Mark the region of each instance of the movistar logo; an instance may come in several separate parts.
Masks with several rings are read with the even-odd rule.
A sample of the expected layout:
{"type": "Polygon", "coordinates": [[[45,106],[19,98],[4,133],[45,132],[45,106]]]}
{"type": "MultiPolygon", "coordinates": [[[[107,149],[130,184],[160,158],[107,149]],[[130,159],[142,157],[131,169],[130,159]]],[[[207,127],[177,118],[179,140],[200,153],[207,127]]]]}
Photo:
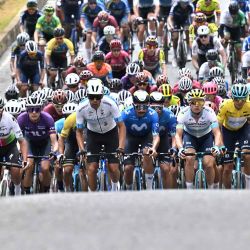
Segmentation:
{"type": "Polygon", "coordinates": [[[133,124],[131,127],[132,130],[138,131],[142,131],[144,128],[146,131],[147,127],[146,123],[141,124],[139,127],[137,124],[133,124]]]}

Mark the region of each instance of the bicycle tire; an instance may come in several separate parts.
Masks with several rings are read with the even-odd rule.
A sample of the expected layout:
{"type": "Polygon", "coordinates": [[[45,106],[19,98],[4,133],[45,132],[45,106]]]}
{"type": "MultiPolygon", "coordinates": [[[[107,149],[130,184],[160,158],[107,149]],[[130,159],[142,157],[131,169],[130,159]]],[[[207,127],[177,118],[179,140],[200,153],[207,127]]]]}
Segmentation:
{"type": "Polygon", "coordinates": [[[71,32],[71,40],[73,44],[74,48],[75,55],[77,55],[78,51],[78,36],[77,29],[73,28],[71,32]]]}
{"type": "Polygon", "coordinates": [[[38,174],[34,174],[33,177],[32,192],[34,194],[39,193],[40,192],[40,188],[39,175],[38,174]]]}
{"type": "Polygon", "coordinates": [[[242,173],[238,172],[235,172],[234,181],[235,182],[234,185],[234,189],[242,189],[242,173]]]}
{"type": "Polygon", "coordinates": [[[78,173],[75,178],[74,189],[75,192],[81,192],[82,191],[82,187],[80,177],[78,173]]]}
{"type": "Polygon", "coordinates": [[[156,172],[155,170],[153,184],[153,189],[162,189],[162,183],[161,172],[162,171],[158,170],[156,172]]]}
{"type": "Polygon", "coordinates": [[[106,174],[102,171],[100,174],[100,186],[99,191],[106,191],[107,190],[106,183],[106,174]]]}
{"type": "Polygon", "coordinates": [[[181,189],[185,189],[186,188],[185,177],[185,173],[183,168],[181,168],[180,173],[180,187],[181,189]]]}
{"type": "Polygon", "coordinates": [[[206,189],[206,185],[203,183],[206,183],[205,174],[204,172],[200,171],[199,170],[197,174],[196,172],[195,179],[195,188],[198,189],[206,189]]]}
{"type": "Polygon", "coordinates": [[[135,191],[140,191],[141,189],[140,177],[138,171],[134,170],[133,175],[132,189],[135,191]]]}
{"type": "Polygon", "coordinates": [[[7,185],[8,185],[6,180],[5,179],[2,183],[1,194],[1,196],[4,196],[2,197],[7,196],[7,185]]]}
{"type": "Polygon", "coordinates": [[[54,193],[58,192],[57,178],[55,177],[55,173],[53,173],[53,175],[51,179],[50,192],[50,193],[54,193]]]}

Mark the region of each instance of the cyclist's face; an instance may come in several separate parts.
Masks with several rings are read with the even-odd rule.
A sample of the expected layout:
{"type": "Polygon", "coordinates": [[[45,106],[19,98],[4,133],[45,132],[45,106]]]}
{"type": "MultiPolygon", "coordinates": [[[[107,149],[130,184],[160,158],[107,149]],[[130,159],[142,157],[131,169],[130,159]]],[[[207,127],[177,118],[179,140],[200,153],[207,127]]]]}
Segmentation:
{"type": "Polygon", "coordinates": [[[28,13],[31,15],[35,13],[37,9],[36,7],[30,7],[28,8],[27,9],[28,13]]]}
{"type": "Polygon", "coordinates": [[[88,4],[90,8],[91,9],[95,9],[97,5],[97,3],[93,1],[94,2],[91,2],[88,4]]]}
{"type": "Polygon", "coordinates": [[[91,107],[97,110],[99,107],[103,96],[101,95],[89,95],[88,97],[91,107]]]}
{"type": "Polygon", "coordinates": [[[243,107],[246,102],[246,99],[235,99],[237,98],[233,99],[234,104],[235,108],[239,110],[240,109],[243,107]]]}
{"type": "Polygon", "coordinates": [[[209,101],[213,102],[216,96],[215,94],[206,94],[206,100],[209,101]]]}
{"type": "Polygon", "coordinates": [[[147,47],[148,53],[152,55],[153,53],[154,55],[154,51],[155,52],[157,47],[155,46],[149,45],[145,46],[147,47]]]}
{"type": "Polygon", "coordinates": [[[194,113],[195,113],[199,114],[202,110],[204,106],[205,102],[204,100],[198,99],[194,99],[191,101],[190,102],[191,111],[194,113]]]}
{"type": "Polygon", "coordinates": [[[113,40],[114,36],[115,35],[105,35],[105,38],[108,43],[112,42],[110,41],[113,40]]]}
{"type": "Polygon", "coordinates": [[[58,114],[61,115],[62,115],[62,112],[63,104],[54,104],[55,109],[58,114]]]}
{"type": "Polygon", "coordinates": [[[35,107],[29,107],[28,109],[27,107],[28,116],[29,114],[29,119],[33,122],[37,122],[39,120],[41,111],[41,108],[35,107]]]}
{"type": "Polygon", "coordinates": [[[159,116],[161,114],[164,106],[158,103],[153,103],[149,105],[151,106],[150,107],[155,110],[158,114],[159,116]]]}
{"type": "Polygon", "coordinates": [[[138,83],[137,86],[139,90],[146,90],[148,85],[148,83],[138,83]]]}
{"type": "Polygon", "coordinates": [[[206,44],[209,42],[209,36],[207,35],[201,35],[199,36],[201,43],[206,44]]]}
{"type": "Polygon", "coordinates": [[[141,104],[136,104],[135,102],[134,106],[137,116],[142,117],[145,115],[148,109],[148,105],[147,103],[141,104]]]}
{"type": "Polygon", "coordinates": [[[45,20],[48,22],[50,22],[52,18],[53,14],[54,13],[48,13],[50,14],[45,14],[45,20]]]}
{"type": "Polygon", "coordinates": [[[100,70],[102,67],[104,63],[103,61],[96,61],[94,62],[97,69],[100,70]]]}
{"type": "Polygon", "coordinates": [[[186,9],[188,5],[188,3],[186,2],[180,2],[180,4],[181,8],[186,9]]]}
{"type": "Polygon", "coordinates": [[[63,44],[63,42],[64,36],[60,36],[62,37],[55,37],[57,44],[63,44]]]}
{"type": "Polygon", "coordinates": [[[165,107],[169,107],[170,106],[171,96],[167,97],[165,97],[164,104],[165,107]]]}
{"type": "Polygon", "coordinates": [[[119,57],[121,50],[122,49],[113,49],[112,51],[112,55],[115,57],[119,57]]]}

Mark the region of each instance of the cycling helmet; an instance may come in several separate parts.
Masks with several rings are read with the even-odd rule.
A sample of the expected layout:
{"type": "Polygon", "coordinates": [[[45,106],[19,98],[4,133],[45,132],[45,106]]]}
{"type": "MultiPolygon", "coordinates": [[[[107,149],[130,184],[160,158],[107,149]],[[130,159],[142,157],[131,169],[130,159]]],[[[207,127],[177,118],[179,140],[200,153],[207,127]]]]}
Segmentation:
{"type": "Polygon", "coordinates": [[[36,98],[40,98],[40,92],[41,91],[38,90],[34,91],[31,95],[31,96],[36,98]]]}
{"type": "Polygon", "coordinates": [[[191,70],[187,68],[181,68],[178,73],[179,73],[179,78],[186,77],[191,78],[192,74],[191,76],[191,70]]]}
{"type": "Polygon", "coordinates": [[[154,46],[158,47],[158,42],[156,37],[154,36],[148,36],[146,39],[146,45],[154,46]]]}
{"type": "Polygon", "coordinates": [[[29,33],[23,32],[19,34],[18,34],[16,39],[17,43],[19,46],[24,45],[25,45],[25,44],[30,38],[31,37],[27,34],[29,33]]]}
{"type": "Polygon", "coordinates": [[[19,101],[21,105],[21,112],[25,112],[26,110],[26,102],[27,98],[26,97],[24,98],[19,98],[18,102],[19,101]]]}
{"type": "Polygon", "coordinates": [[[162,93],[157,91],[153,92],[150,94],[150,103],[154,103],[163,104],[165,99],[162,93]]]}
{"type": "Polygon", "coordinates": [[[148,83],[149,82],[149,78],[148,75],[145,74],[145,72],[140,72],[136,74],[136,79],[137,83],[148,83]]]}
{"type": "Polygon", "coordinates": [[[234,1],[230,2],[230,3],[228,8],[231,15],[236,15],[238,13],[239,9],[239,5],[237,1],[234,1]]]}
{"type": "Polygon", "coordinates": [[[37,7],[38,3],[37,5],[37,0],[28,0],[26,5],[28,8],[37,7]]]}
{"type": "Polygon", "coordinates": [[[212,79],[212,82],[216,83],[217,85],[221,84],[225,85],[225,79],[222,77],[216,77],[212,79]]]}
{"type": "Polygon", "coordinates": [[[44,92],[47,100],[51,100],[53,93],[54,91],[50,88],[46,87],[42,89],[41,92],[44,92]]]}
{"type": "Polygon", "coordinates": [[[179,81],[178,83],[178,87],[180,91],[185,92],[187,92],[191,90],[192,88],[192,80],[190,78],[186,77],[182,77],[179,81]]]}
{"type": "Polygon", "coordinates": [[[206,15],[203,13],[199,13],[201,12],[197,13],[196,12],[194,19],[195,22],[198,23],[205,23],[207,20],[206,15]]]}
{"type": "Polygon", "coordinates": [[[143,104],[148,103],[150,98],[149,99],[149,95],[146,91],[142,90],[138,90],[134,92],[133,97],[133,103],[136,104],[143,104]]]}
{"type": "Polygon", "coordinates": [[[105,27],[104,27],[103,31],[104,35],[115,35],[115,27],[110,25],[109,25],[105,27]]]}
{"type": "Polygon", "coordinates": [[[180,111],[180,106],[178,105],[172,105],[167,108],[177,117],[180,111]]]}
{"type": "Polygon", "coordinates": [[[36,43],[37,42],[35,42],[31,40],[30,40],[26,42],[25,45],[25,50],[29,53],[37,53],[38,49],[38,47],[36,43]]]}
{"type": "Polygon", "coordinates": [[[246,84],[249,94],[250,92],[250,83],[248,83],[246,84]]]}
{"type": "Polygon", "coordinates": [[[205,101],[205,106],[212,108],[214,111],[217,111],[217,108],[214,102],[209,101],[205,101]]]}
{"type": "Polygon", "coordinates": [[[41,99],[40,100],[39,96],[35,97],[37,96],[29,96],[26,100],[25,106],[28,107],[42,107],[43,103],[41,99]]]}
{"type": "Polygon", "coordinates": [[[89,80],[87,84],[87,95],[102,95],[104,94],[104,90],[103,85],[101,80],[96,78],[93,78],[89,80]]]}
{"type": "Polygon", "coordinates": [[[87,97],[87,89],[83,88],[81,88],[77,90],[75,94],[75,100],[78,104],[79,103],[84,99],[87,97]]]}
{"type": "Polygon", "coordinates": [[[208,94],[209,96],[209,94],[213,95],[217,94],[217,92],[218,88],[216,83],[212,82],[207,82],[203,84],[202,89],[206,95],[208,94]]]}
{"type": "Polygon", "coordinates": [[[103,10],[99,12],[97,16],[99,21],[99,22],[103,22],[107,23],[109,20],[109,13],[103,10]]]}
{"type": "Polygon", "coordinates": [[[83,70],[80,74],[79,76],[81,80],[88,80],[92,78],[94,76],[92,72],[88,70],[83,70]]]}
{"type": "Polygon", "coordinates": [[[118,93],[112,92],[111,92],[109,96],[117,103],[115,104],[119,104],[119,98],[118,93]]]}
{"type": "Polygon", "coordinates": [[[47,94],[43,91],[39,91],[38,95],[40,99],[41,99],[43,103],[45,103],[47,99],[47,94]]]}
{"type": "Polygon", "coordinates": [[[169,84],[170,83],[167,76],[162,74],[160,75],[158,75],[156,79],[157,86],[160,86],[164,84],[169,84]]]}
{"type": "Polygon", "coordinates": [[[201,89],[194,89],[189,92],[189,96],[188,98],[189,100],[194,99],[201,99],[205,100],[205,94],[203,90],[201,89]]]}
{"type": "Polygon", "coordinates": [[[75,67],[86,67],[87,66],[87,62],[81,55],[77,55],[79,56],[76,56],[73,63],[75,67]]]}
{"type": "Polygon", "coordinates": [[[207,61],[216,61],[218,58],[218,52],[214,49],[209,49],[206,53],[206,57],[207,61]]]}
{"type": "Polygon", "coordinates": [[[222,69],[219,67],[214,67],[210,69],[209,73],[209,77],[213,78],[218,77],[224,77],[224,73],[222,69]]]}
{"type": "Polygon", "coordinates": [[[172,96],[172,89],[170,85],[171,84],[165,84],[161,85],[158,89],[158,91],[162,93],[164,97],[168,97],[172,96]]]}
{"type": "Polygon", "coordinates": [[[64,104],[68,101],[66,93],[61,89],[58,89],[54,91],[52,98],[52,102],[55,104],[64,104]]]}
{"type": "Polygon", "coordinates": [[[121,90],[118,94],[119,102],[119,104],[123,104],[126,98],[127,99],[129,97],[131,97],[131,93],[129,91],[125,90],[121,90]]]}
{"type": "Polygon", "coordinates": [[[7,101],[11,100],[12,99],[18,99],[19,93],[19,91],[17,87],[13,84],[9,86],[8,86],[6,90],[5,91],[5,97],[7,101]]]}
{"type": "Polygon", "coordinates": [[[4,111],[8,112],[9,113],[14,116],[15,116],[19,115],[22,111],[22,107],[21,103],[17,100],[11,100],[7,102],[4,107],[4,111]]]}
{"type": "Polygon", "coordinates": [[[76,109],[78,105],[74,103],[68,103],[64,104],[64,105],[62,109],[62,113],[65,115],[69,115],[76,111],[76,109]]]}
{"type": "Polygon", "coordinates": [[[240,84],[234,84],[231,89],[231,94],[233,99],[236,98],[247,98],[247,97],[249,93],[246,85],[240,84]]]}
{"type": "Polygon", "coordinates": [[[123,105],[124,106],[124,110],[125,109],[132,106],[133,104],[133,97],[131,96],[127,98],[126,98],[123,105]]]}
{"type": "Polygon", "coordinates": [[[247,84],[247,82],[244,78],[240,77],[238,78],[236,78],[233,83],[234,84],[247,84]]]}
{"type": "Polygon", "coordinates": [[[134,63],[138,64],[140,68],[140,71],[143,71],[145,64],[144,66],[144,61],[142,60],[137,60],[132,63],[134,63]]]}
{"type": "Polygon", "coordinates": [[[71,73],[67,75],[65,79],[65,84],[68,86],[76,85],[78,84],[80,80],[79,76],[75,73],[71,73]]]}
{"type": "Polygon", "coordinates": [[[110,47],[111,51],[113,49],[121,49],[122,48],[122,44],[120,40],[118,39],[114,39],[113,40],[112,39],[110,43],[110,47]]]}
{"type": "Polygon", "coordinates": [[[111,95],[110,94],[110,91],[108,87],[104,86],[103,89],[103,94],[107,96],[111,95]]]}
{"type": "Polygon", "coordinates": [[[110,80],[109,84],[109,88],[112,90],[120,91],[122,88],[122,83],[120,79],[118,78],[114,78],[110,80]]]}
{"type": "Polygon", "coordinates": [[[66,90],[65,91],[68,101],[68,103],[73,102],[75,99],[75,93],[72,91],[68,89],[66,90]]]}
{"type": "Polygon", "coordinates": [[[210,33],[210,29],[207,27],[209,26],[204,25],[200,26],[197,30],[197,32],[198,36],[205,35],[209,35],[210,33]]]}
{"type": "Polygon", "coordinates": [[[131,63],[127,65],[126,71],[127,75],[136,75],[139,71],[140,73],[140,66],[136,63],[131,63]]]}
{"type": "Polygon", "coordinates": [[[43,12],[45,15],[48,14],[53,14],[55,10],[53,6],[49,5],[46,5],[43,10],[43,12]]]}
{"type": "Polygon", "coordinates": [[[94,56],[93,54],[92,60],[93,62],[98,61],[104,61],[105,60],[105,56],[104,52],[100,51],[95,51],[94,56]]]}
{"type": "Polygon", "coordinates": [[[219,96],[224,97],[226,94],[227,93],[225,84],[218,84],[217,89],[218,87],[217,93],[219,96]]]}
{"type": "Polygon", "coordinates": [[[60,37],[65,35],[65,31],[64,28],[58,27],[59,28],[55,28],[53,32],[53,36],[56,37],[60,37]]]}

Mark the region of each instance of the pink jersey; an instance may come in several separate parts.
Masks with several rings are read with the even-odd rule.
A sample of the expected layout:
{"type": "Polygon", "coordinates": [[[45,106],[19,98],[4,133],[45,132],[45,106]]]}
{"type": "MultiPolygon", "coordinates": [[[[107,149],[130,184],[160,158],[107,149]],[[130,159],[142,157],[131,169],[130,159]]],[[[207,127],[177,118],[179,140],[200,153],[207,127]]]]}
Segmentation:
{"type": "Polygon", "coordinates": [[[221,103],[223,100],[223,98],[219,96],[216,96],[213,102],[215,103],[217,110],[218,112],[219,108],[219,107],[221,103]]]}
{"type": "Polygon", "coordinates": [[[93,31],[95,31],[96,33],[97,29],[99,29],[103,30],[103,28],[109,25],[114,26],[112,27],[118,28],[118,24],[116,20],[113,16],[110,15],[109,18],[108,23],[102,24],[100,22],[97,16],[96,19],[95,17],[93,24],[93,31]]]}
{"type": "Polygon", "coordinates": [[[55,108],[53,104],[49,103],[51,104],[48,104],[48,105],[44,107],[43,111],[51,115],[55,122],[60,119],[63,118],[63,114],[61,114],[61,115],[57,113],[55,108]]]}
{"type": "Polygon", "coordinates": [[[112,67],[112,71],[117,72],[121,71],[125,69],[129,62],[130,61],[129,56],[127,52],[123,50],[121,50],[120,55],[118,57],[114,57],[111,51],[106,55],[105,59],[106,63],[107,63],[112,67]]]}

